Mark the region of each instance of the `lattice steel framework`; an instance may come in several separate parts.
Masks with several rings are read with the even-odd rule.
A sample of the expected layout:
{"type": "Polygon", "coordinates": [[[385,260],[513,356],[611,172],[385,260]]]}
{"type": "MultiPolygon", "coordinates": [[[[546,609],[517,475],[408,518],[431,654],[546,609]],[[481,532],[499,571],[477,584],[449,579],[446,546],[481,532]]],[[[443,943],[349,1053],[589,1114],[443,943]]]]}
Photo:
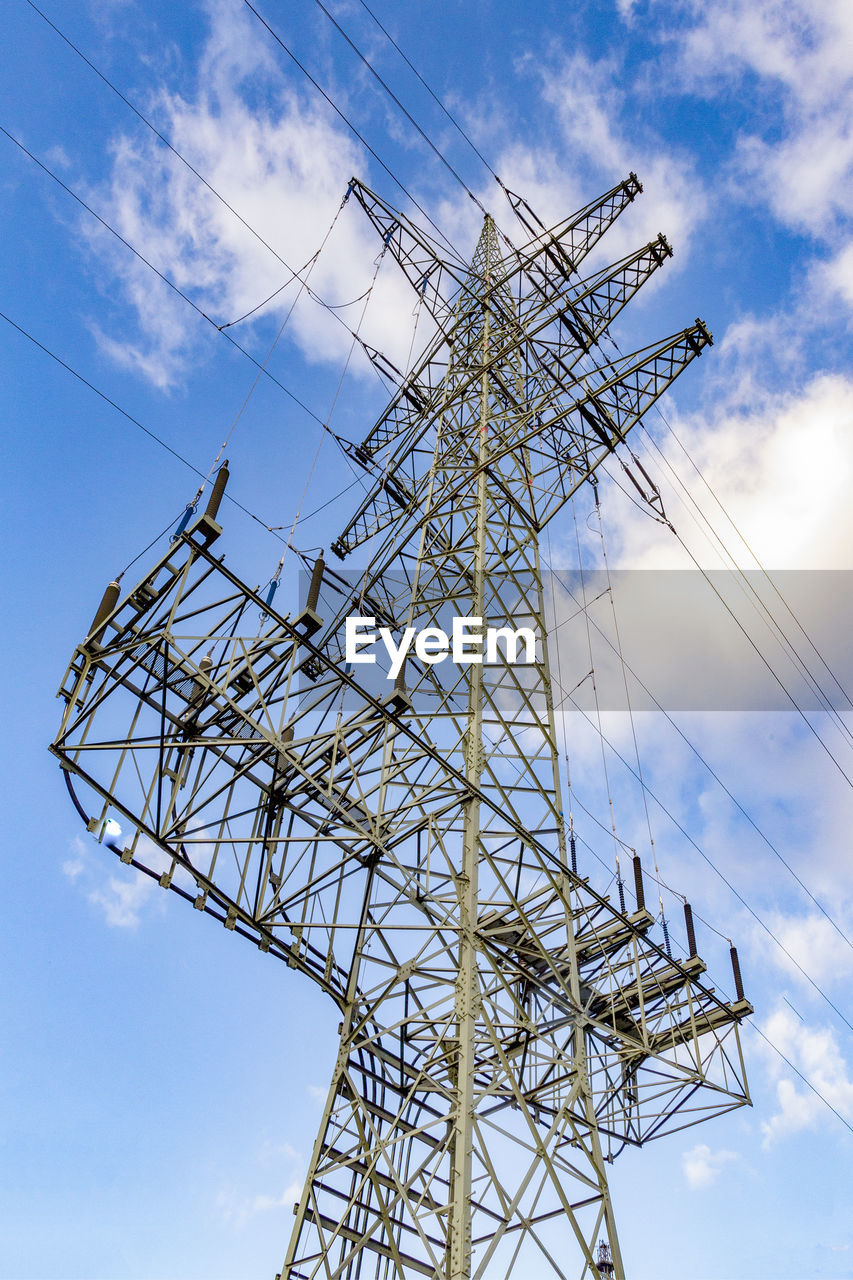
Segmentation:
{"type": "Polygon", "coordinates": [[[533,239],[507,255],[489,216],[467,273],[442,257],[434,241],[354,179],[350,189],[434,318],[435,335],[410,375],[402,376],[376,351],[367,352],[395,386],[387,410],[350,456],[372,477],[370,492],[333,547],[340,558],[371,539],[369,566],[354,579],[326,569],[322,604],[315,588],[300,615],[284,616],[236,577],[211,548],[221,531],[213,507],[185,531],[125,598],[112,586],[63,682],[64,716],[54,750],[82,818],[122,858],[319,983],[341,1009],[340,1048],[281,1276],[291,1280],[625,1276],[608,1189],[605,1164],[616,1151],[748,1102],[737,1022],[750,1011],[737,976],[738,1002],[730,1005],[706,985],[690,928],[690,956],[677,960],[653,940],[638,861],[636,910],[622,911],[578,873],[566,840],[538,541],[541,530],[711,338],[700,321],[664,341],[590,370],[582,365],[620,309],[672,252],[663,237],[585,278],[579,268],[603,233],[642,189],[634,176],[548,232],[519,197],[514,204],[533,239]],[[535,662],[458,665],[409,658],[399,679],[368,682],[344,662],[344,619],[355,612],[390,628],[447,626],[452,615],[481,618],[491,628],[531,627],[537,638],[535,662]],[[108,834],[114,813],[132,833],[118,844],[108,834]]]}

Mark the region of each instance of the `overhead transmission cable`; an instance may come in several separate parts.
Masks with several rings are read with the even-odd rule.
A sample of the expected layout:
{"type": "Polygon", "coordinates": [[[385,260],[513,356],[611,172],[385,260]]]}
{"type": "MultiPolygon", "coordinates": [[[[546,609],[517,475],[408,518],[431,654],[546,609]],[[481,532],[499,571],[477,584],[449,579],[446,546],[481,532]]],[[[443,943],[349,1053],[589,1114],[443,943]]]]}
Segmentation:
{"type": "Polygon", "coordinates": [[[342,121],[418,211],[424,217],[458,262],[464,265],[463,260],[451,242],[393,171],[381,158],[357,128],[292,51],[280,35],[249,0],[242,1],[274,40],[305,76],[342,121]]]}
{"type": "MultiPolygon", "coordinates": [[[[753,606],[759,616],[764,615],[770,628],[775,630],[792,659],[843,737],[853,742],[853,732],[843,720],[823,689],[819,680],[750,581],[729,548],[649,430],[644,420],[640,422],[642,434],[648,448],[654,449],[661,463],[683,494],[688,513],[701,529],[704,523],[708,531],[705,535],[712,545],[717,544],[722,562],[729,564],[745,595],[753,597],[753,606]],[[697,514],[692,515],[691,506],[697,514]]],[[[672,427],[659,405],[654,403],[657,414],[684,454],[719,508],[798,628],[849,705],[853,707],[850,697],[764,567],[759,558],[672,427]]],[[[621,358],[624,354],[609,331],[605,336],[621,358]]],[[[817,732],[797,705],[798,710],[813,733],[817,732]]],[[[671,524],[670,528],[678,540],[682,541],[671,524]]],[[[734,621],[738,621],[733,612],[726,606],[734,621]]],[[[613,363],[605,357],[605,368],[613,363]]],[[[771,672],[780,684],[779,678],[771,672]]]]}
{"type": "Polygon", "coordinates": [[[673,534],[693,564],[732,619],[773,679],[783,692],[808,729],[832,761],[838,771],[853,790],[853,780],[809,718],[803,708],[767,659],[754,639],[715,585],[676,529],[670,524],[673,534]]]}
{"type": "MultiPolygon", "coordinates": [[[[497,183],[509,203],[513,213],[529,235],[529,228],[522,218],[511,193],[492,165],[449,109],[432,88],[387,29],[363,0],[358,1],[437,105],[444,115],[468,145],[490,175],[497,183]]],[[[506,233],[498,228],[499,235],[515,256],[519,256],[518,251],[506,233]]],[[[476,197],[472,196],[480,208],[483,207],[476,197]]],[[[442,160],[447,163],[442,155],[442,160]]]]}
{"type": "MultiPolygon", "coordinates": [[[[150,438],[202,480],[206,479],[205,473],[181,453],[130,413],[21,325],[0,309],[0,317],[102,400],[116,410],[120,415],[150,438]]],[[[281,542],[285,541],[277,531],[277,527],[269,524],[227,492],[224,497],[281,542]]],[[[171,521],[168,527],[172,527],[175,521],[171,521]]]]}
{"type": "MultiPolygon", "coordinates": [[[[667,525],[689,558],[749,644],[772,678],[782,691],[810,732],[820,744],[848,785],[853,789],[853,780],[799,703],[739,618],[711,580],[669,519],[664,518],[662,522],[667,525]]],[[[619,488],[618,483],[605,466],[604,471],[619,488]]],[[[605,358],[605,367],[613,363],[605,358]]],[[[837,716],[835,710],[828,705],[828,709],[837,716]]],[[[818,690],[819,696],[826,697],[818,690]]],[[[619,350],[614,341],[614,347],[619,350]]],[[[741,575],[743,570],[737,570],[741,575]]]]}
{"type": "MultiPolygon", "coordinates": [[[[374,273],[369,287],[364,295],[364,302],[348,353],[332,398],[325,425],[328,429],[340,395],[358,339],[358,334],[362,327],[387,248],[387,242],[382,248],[376,259],[374,273]]],[[[278,566],[277,574],[281,573],[289,544],[300,518],[301,512],[326,436],[325,430],[320,435],[315,453],[309,469],[304,488],[289,533],[286,547],[278,566]]]]}
{"type": "MultiPolygon", "coordinates": [[[[595,677],[590,626],[586,605],[586,588],[582,560],[580,540],[574,497],[571,502],[577,548],[579,572],[584,606],[583,613],[585,618],[588,655],[601,752],[602,768],[604,777],[612,831],[617,881],[621,910],[625,911],[624,888],[621,872],[619,849],[620,840],[617,834],[615,815],[604,746],[605,740],[602,728],[600,707],[597,684],[595,677]]],[[[548,532],[549,559],[550,561],[550,532],[548,532]]]]}
{"type": "MultiPolygon", "coordinates": [[[[301,268],[293,268],[284,258],[203,175],[153,123],[81,50],[32,0],[26,0],[32,9],[40,16],[65,43],[134,114],[152,133],[194,176],[290,274],[290,279],[260,304],[234,321],[216,327],[223,331],[247,318],[269,302],[295,279],[304,283],[303,274],[313,262],[313,254],[301,268]]],[[[335,314],[341,306],[326,302],[316,291],[309,289],[309,294],[316,303],[334,315],[337,320],[347,328],[344,320],[335,314]]]]}
{"type": "Polygon", "coordinates": [[[397,52],[449,121],[469,146],[502,189],[506,192],[506,187],[492,166],[446,106],[430,86],[393,37],[368,6],[364,0],[359,0],[360,4],[397,52]]]}
{"type": "MultiPolygon", "coordinates": [[[[205,481],[208,475],[156,433],[145,425],[66,361],[1,309],[0,317],[19,333],[112,408],[198,477],[201,481],[205,481]]],[[[281,536],[282,526],[269,524],[226,490],[224,498],[282,543],[289,541],[281,536]]],[[[304,523],[337,500],[361,481],[359,476],[354,481],[315,509],[301,517],[296,523],[304,523]]],[[[122,574],[147,552],[173,527],[175,522],[174,517],[161,533],[131,561],[125,567],[122,574]]],[[[301,551],[291,543],[291,549],[302,555],[301,551]]]]}
{"type": "MultiPolygon", "coordinates": [[[[226,326],[219,326],[205,313],[201,307],[152,263],[55,173],[0,124],[0,132],[11,141],[126,248],[197,313],[220,333],[258,369],[258,377],[262,374],[282,391],[320,426],[331,434],[336,441],[351,471],[353,467],[341,440],[314,410],[284,384],[268,369],[267,364],[271,350],[264,361],[260,361],[225,330],[226,326]]],[[[344,324],[346,331],[363,346],[361,338],[344,324]]],[[[356,482],[363,483],[360,476],[356,474],[356,482]]],[[[267,526],[271,531],[282,526],[267,526]]],[[[309,264],[316,260],[316,254],[309,260],[309,264]]],[[[304,284],[304,290],[310,293],[309,287],[304,284]]],[[[204,481],[209,477],[202,476],[204,481]]]]}
{"type": "MultiPolygon", "coordinates": [[[[810,901],[818,909],[848,946],[853,950],[853,941],[804,882],[793,867],[761,828],[711,765],[626,659],[621,656],[624,667],[638,686],[665,718],[699,762],[721,789],[769,850],[783,866],[810,901]]],[[[592,627],[615,654],[619,653],[611,639],[590,614],[589,619],[592,627]]],[[[578,614],[583,611],[583,607],[566,584],[562,583],[562,587],[578,609],[578,614]]],[[[602,596],[597,596],[587,606],[587,610],[602,596]]],[[[574,688],[564,695],[565,700],[575,692],[574,688]]],[[[555,574],[560,572],[552,568],[551,572],[555,574]]]]}
{"type": "MultiPolygon", "coordinates": [[[[848,1028],[853,1032],[853,1024],[816,981],[796,959],[767,923],[742,895],[725,874],[689,833],[651,787],[647,786],[648,794],[677,829],[721,880],[794,966],[848,1028]]],[[[635,779],[639,783],[641,778],[613,743],[601,733],[602,739],[613,754],[635,779]]],[[[599,732],[593,720],[578,702],[572,694],[566,694],[567,698],[595,732],[599,732]]]]}
{"type": "MultiPolygon", "coordinates": [[[[853,943],[847,934],[808,888],[790,865],[782,856],[769,839],[760,829],[742,805],[735,798],[719,777],[705,760],[668,713],[664,712],[670,722],[703,765],[711,774],[778,859],[786,868],[807,896],[832,925],[835,930],[849,946],[853,947],[853,943]]],[[[793,704],[810,731],[818,740],[850,785],[850,780],[839,762],[788,690],[767,659],[723,598],[716,590],[705,572],[701,568],[669,520],[664,517],[661,522],[666,524],[684,549],[711,588],[721,601],[733,620],[742,632],[770,673],[793,704]]],[[[640,509],[646,511],[622,487],[605,466],[605,471],[613,483],[640,509]]],[[[640,680],[634,671],[630,672],[645,691],[654,701],[657,707],[663,711],[659,702],[640,680]]],[[[617,652],[607,636],[594,623],[592,623],[614,651],[617,652]]],[[[724,543],[714,531],[720,544],[733,563],[735,563],[724,543]]],[[[610,341],[617,351],[622,354],[614,339],[610,336],[610,341]]],[[[698,506],[686,488],[681,482],[691,501],[698,506]]],[[[735,565],[736,571],[742,575],[742,571],[735,565]]],[[[662,419],[666,422],[662,412],[658,410],[662,419]]],[[[610,365],[610,361],[606,360],[604,365],[610,365]]]]}
{"type": "Polygon", "coordinates": [[[602,556],[605,569],[607,585],[607,594],[610,600],[612,617],[632,737],[635,758],[655,875],[659,891],[659,902],[662,925],[668,950],[669,946],[668,928],[660,889],[661,879],[649,808],[645,781],[642,768],[636,728],[621,640],[606,548],[602,513],[597,484],[593,484],[593,490],[602,556]]]}
{"type": "Polygon", "coordinates": [[[0,123],[0,131],[46,174],[51,178],[88,213],[202,318],[225,337],[229,342],[258,368],[296,404],[320,425],[323,420],[289,388],[262,366],[261,362],[203,311],[197,303],[137,249],[115,228],[53,171],[36,156],[15,136],[0,123]]]}
{"type": "Polygon", "coordinates": [[[487,211],[484,206],[450,162],[415,119],[368,59],[361,51],[337,20],[320,0],[314,0],[315,4],[325,15],[363,64],[368,69],[419,135],[427,144],[439,160],[467,193],[469,197],[485,215],[487,211]]]}
{"type": "MultiPolygon", "coordinates": [[[[305,284],[304,273],[311,267],[316,255],[312,255],[302,267],[294,269],[287,261],[203,175],[152,122],[32,0],[26,0],[30,6],[64,42],[137,117],[151,132],[236,219],[273,255],[290,274],[290,278],[258,304],[235,320],[219,325],[204,313],[203,318],[223,332],[255,314],[277,296],[295,280],[305,284]]],[[[328,302],[318,292],[305,286],[311,299],[328,312],[351,335],[352,331],[338,311],[361,300],[362,295],[348,303],[336,304],[328,302]]],[[[267,372],[267,376],[314,419],[321,421],[308,407],[285,386],[267,372]]],[[[229,335],[225,334],[237,349],[258,364],[254,357],[229,335]]],[[[31,156],[42,168],[63,185],[56,175],[37,159],[31,156]]],[[[178,290],[181,296],[193,306],[192,300],[178,290]]]]}
{"type": "MultiPolygon", "coordinates": [[[[779,1047],[755,1022],[751,1021],[748,1024],[765,1042],[777,1055],[797,1076],[822,1103],[853,1133],[853,1126],[837,1109],[826,1097],[816,1085],[798,1068],[795,1065],[779,1047]]],[[[731,938],[695,910],[693,910],[693,916],[694,920],[698,920],[713,933],[731,946],[731,938]]],[[[576,833],[576,837],[610,875],[612,881],[615,877],[613,872],[606,862],[600,856],[591,844],[582,837],[581,833],[576,833]]],[[[583,811],[608,837],[611,833],[605,825],[576,797],[578,805],[583,811]]],[[[683,902],[686,901],[683,895],[679,894],[672,890],[662,880],[658,883],[683,902]]],[[[568,694],[564,694],[559,705],[564,707],[565,701],[574,693],[574,689],[568,694]]],[[[567,742],[565,719],[565,713],[563,710],[563,730],[564,742],[567,742]]],[[[731,1003],[731,997],[725,990],[721,988],[721,993],[727,1002],[731,1003]]],[[[620,842],[627,851],[632,853],[636,851],[624,842],[620,840],[620,842]]],[[[520,777],[522,772],[515,764],[513,767],[520,777]]],[[[649,790],[649,794],[655,799],[654,793],[649,790]]],[[[702,855],[708,860],[705,854],[702,855]]],[[[668,954],[670,949],[667,948],[668,954]]],[[[581,710],[577,706],[576,709],[581,710]]]]}
{"type": "MultiPolygon", "coordinates": [[[[777,1055],[795,1074],[807,1087],[847,1128],[853,1132],[853,1126],[826,1097],[816,1085],[798,1068],[791,1061],[773,1040],[756,1024],[751,1022],[753,1029],[777,1055]]],[[[681,825],[667,809],[650,788],[636,774],[634,775],[643,787],[686,838],[690,840],[702,857],[723,880],[733,893],[755,917],[755,914],[738,892],[705,853],[687,833],[681,825]]],[[[564,746],[568,746],[568,738],[565,717],[565,702],[571,700],[577,710],[581,711],[587,721],[592,724],[590,718],[575,701],[573,695],[576,689],[567,692],[563,691],[562,696],[554,708],[559,707],[562,713],[563,734],[564,746]]],[[[571,823],[569,827],[573,851],[575,836],[606,870],[610,869],[594,848],[583,837],[580,833],[575,833],[571,823]]],[[[714,933],[731,945],[731,941],[729,937],[701,915],[694,910],[693,916],[714,933]]],[[[580,809],[608,836],[612,834],[598,818],[575,796],[576,801],[580,809]]],[[[808,978],[811,983],[845,1022],[847,1021],[813,980],[808,978]]],[[[557,649],[557,666],[558,674],[555,684],[562,690],[562,683],[559,673],[560,669],[559,648],[558,644],[557,649]]],[[[686,901],[682,895],[674,893],[663,881],[658,880],[659,888],[661,884],[682,901],[686,901]]],[[[608,743],[611,748],[626,767],[633,772],[618,752],[608,743]]],[[[762,921],[762,926],[770,933],[777,945],[783,946],[762,921]]],[[[628,851],[633,852],[631,846],[626,845],[624,841],[620,841],[628,851]]],[[[546,530],[549,548],[549,561],[550,563],[550,537],[546,530]]],[[[552,574],[555,572],[549,562],[547,566],[552,574]]],[[[554,601],[554,617],[556,623],[556,602],[554,601]]],[[[571,781],[567,779],[570,789],[569,793],[571,798],[571,781]]],[[[566,752],[566,761],[568,770],[568,752],[566,752]]],[[[728,1001],[728,995],[723,992],[728,1001]]]]}
{"type": "MultiPolygon", "coordinates": [[[[718,775],[673,719],[664,709],[648,688],[644,685],[635,672],[625,664],[633,677],[655,703],[659,710],[663,711],[668,720],[700,762],[707,770],[749,823],[771,851],[788,871],[806,895],[831,924],[835,930],[849,946],[853,947],[853,942],[848,935],[804,883],[793,868],[784,858],[780,852],[760,828],[745,808],[736,798],[718,775]]],[[[839,689],[847,696],[839,682],[797,618],[769,577],[754,552],[738,529],[695,462],[690,458],[691,464],[701,477],[704,483],[749,551],[755,560],[764,575],[771,583],[794,621],[813,649],[829,672],[839,689]]],[[[838,761],[804,712],[794,700],[785,686],[780,679],[724,600],[720,597],[725,607],[758,654],[758,655],[792,702],[809,729],[828,753],[849,784],[850,780],[838,761]]],[[[697,508],[705,521],[712,530],[716,539],[734,566],[736,572],[742,576],[743,572],[736,564],[727,546],[713,528],[683,482],[668,462],[657,444],[643,423],[643,428],[657,451],[667,464],[669,470],[674,474],[690,500],[697,508]]],[[[605,468],[606,472],[611,480],[638,508],[648,514],[648,509],[640,505],[619,483],[612,474],[605,468]]],[[[756,596],[765,612],[770,616],[773,623],[785,640],[789,647],[793,650],[793,646],[787,638],[779,625],[769,612],[760,599],[754,589],[750,586],[751,593],[756,596]]],[[[654,517],[667,525],[687,552],[693,558],[697,568],[700,568],[667,518],[654,517]]],[[[820,697],[826,698],[816,679],[802,659],[800,660],[807,673],[815,683],[813,684],[820,697]]],[[[604,632],[593,621],[592,624],[614,651],[618,652],[604,632]]],[[[659,416],[675,437],[675,433],[660,408],[656,405],[659,416]]],[[[621,356],[622,352],[613,338],[608,334],[609,340],[621,356]]],[[[827,709],[837,716],[835,709],[828,705],[827,709]]],[[[605,360],[605,367],[612,362],[605,360]]],[[[677,441],[686,454],[687,450],[677,441]]],[[[620,658],[624,663],[624,657],[619,653],[620,658]]],[[[707,575],[700,569],[707,581],[707,575]]],[[[847,732],[845,725],[843,730],[847,732]]]]}
{"type": "MultiPolygon", "coordinates": [[[[731,551],[685,483],[649,432],[644,430],[647,451],[650,446],[678,489],[677,494],[684,505],[686,512],[717,553],[725,569],[736,581],[745,599],[779,643],[816,697],[821,707],[829,716],[842,738],[853,744],[853,732],[829,698],[818,679],[750,580],[746,572],[737,562],[731,551]]],[[[778,589],[773,588],[805,638],[817,655],[846,699],[847,694],[778,589]]],[[[772,580],[754,556],[762,573],[772,585],[772,580]]]]}
{"type": "MultiPolygon", "coordinates": [[[[254,379],[234,419],[214,461],[212,471],[224,451],[256,388],[261,377],[265,373],[270,359],[303,294],[310,291],[308,282],[320,256],[328,243],[346,201],[346,195],[341,202],[318,248],[310,260],[310,265],[305,279],[300,281],[300,286],[285,315],[263,362],[259,367],[254,379]]],[[[321,424],[324,433],[329,430],[328,418],[321,424]]],[[[348,366],[355,340],[354,338],[347,361],[348,366]]]]}
{"type": "MultiPolygon", "coordinates": [[[[657,403],[655,407],[668,432],[681,450],[740,541],[743,545],[799,630],[822,664],[849,706],[853,709],[853,701],[810,637],[789,605],[771,576],[698,465],[657,403]]],[[[663,458],[665,456],[643,423],[643,431],[663,458]]]]}

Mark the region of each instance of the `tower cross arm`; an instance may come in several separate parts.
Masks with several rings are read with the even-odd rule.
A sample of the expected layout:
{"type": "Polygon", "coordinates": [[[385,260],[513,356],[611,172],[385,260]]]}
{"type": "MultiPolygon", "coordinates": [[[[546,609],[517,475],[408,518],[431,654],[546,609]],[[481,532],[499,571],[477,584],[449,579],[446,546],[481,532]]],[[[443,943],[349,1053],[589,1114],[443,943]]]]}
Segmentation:
{"type": "Polygon", "coordinates": [[[516,445],[529,445],[531,470],[535,478],[537,525],[542,529],[585,480],[590,479],[601,464],[689,364],[714,340],[704,323],[697,319],[696,323],[656,345],[637,351],[583,379],[583,394],[546,420],[543,413],[534,413],[534,425],[516,445]],[[604,377],[596,386],[591,385],[592,376],[604,377]]]}
{"type": "Polygon", "coordinates": [[[537,338],[556,320],[564,331],[564,344],[570,355],[572,346],[579,352],[588,352],[606,331],[611,322],[658,268],[673,254],[667,239],[661,234],[654,240],[558,294],[548,295],[536,289],[521,305],[520,322],[530,337],[537,338]]]}
{"type": "Polygon", "coordinates": [[[448,337],[452,321],[452,298],[465,287],[468,269],[461,260],[451,261],[440,252],[437,244],[419,228],[385,202],[354,176],[350,182],[350,192],[360,205],[379,234],[387,251],[395,258],[415,291],[422,300],[440,330],[448,337]]]}
{"type": "Polygon", "coordinates": [[[507,192],[516,215],[533,238],[519,250],[507,270],[505,282],[509,284],[521,273],[537,276],[541,289],[548,295],[562,291],[567,281],[576,274],[580,264],[608,229],[643,189],[634,172],[599,197],[548,230],[524,199],[507,192]]]}
{"type": "MultiPolygon", "coordinates": [[[[571,293],[544,297],[535,291],[531,308],[520,323],[509,315],[502,340],[496,344],[491,360],[493,367],[505,362],[526,342],[530,343],[540,367],[539,382],[544,377],[564,386],[580,358],[595,345],[621,310],[673,252],[662,234],[653,241],[575,285],[571,293]],[[558,323],[561,331],[554,337],[553,324],[558,323]]],[[[425,429],[441,407],[447,366],[447,342],[439,332],[411,372],[404,375],[379,353],[365,347],[374,363],[397,390],[389,404],[361,442],[346,449],[352,458],[363,465],[420,419],[425,429]]],[[[474,368],[455,389],[458,396],[480,375],[474,368]]],[[[497,293],[489,295],[499,317],[503,319],[497,293]]],[[[397,460],[386,465],[386,473],[396,470],[397,460]]]]}
{"type": "MultiPolygon", "coordinates": [[[[489,474],[500,479],[502,459],[529,451],[524,473],[530,477],[533,522],[541,529],[601,464],[685,368],[713,339],[705,324],[698,318],[695,324],[656,344],[627,355],[587,375],[574,387],[582,392],[556,411],[554,382],[546,379],[538,400],[530,404],[519,431],[504,442],[494,440],[488,463],[489,474]]],[[[387,467],[331,549],[341,558],[394,521],[420,520],[422,486],[417,475],[415,440],[410,448],[402,448],[394,466],[387,467]],[[411,475],[400,475],[404,462],[411,475]]],[[[458,489],[469,482],[470,472],[458,480],[458,484],[434,491],[433,502],[436,508],[454,503],[458,489]]],[[[431,453],[424,450],[424,471],[431,453]]]]}

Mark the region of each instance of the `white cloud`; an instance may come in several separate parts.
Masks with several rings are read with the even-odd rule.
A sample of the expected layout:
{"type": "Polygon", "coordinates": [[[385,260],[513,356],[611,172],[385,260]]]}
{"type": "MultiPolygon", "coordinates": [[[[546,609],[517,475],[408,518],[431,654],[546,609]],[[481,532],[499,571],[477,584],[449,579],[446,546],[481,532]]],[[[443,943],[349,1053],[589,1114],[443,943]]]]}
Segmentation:
{"type": "Polygon", "coordinates": [[[229,1186],[219,1191],[216,1198],[217,1207],[223,1219],[238,1230],[244,1228],[256,1215],[280,1211],[291,1212],[293,1204],[298,1202],[302,1192],[304,1177],[304,1158],[287,1143],[281,1144],[264,1141],[256,1154],[255,1164],[263,1170],[265,1182],[284,1187],[280,1193],[259,1192],[253,1195],[229,1186]],[[270,1173],[274,1166],[279,1171],[278,1176],[270,1173]],[[284,1175],[280,1172],[283,1165],[285,1170],[284,1175]]]}
{"type": "Polygon", "coordinates": [[[302,1190],[301,1182],[294,1181],[287,1186],[280,1196],[274,1196],[260,1195],[255,1197],[251,1204],[251,1212],[264,1212],[274,1209],[285,1208],[290,1209],[292,1205],[299,1200],[302,1190]]]}
{"type": "Polygon", "coordinates": [[[71,168],[71,161],[66,150],[62,145],[57,143],[53,145],[45,151],[45,159],[50,166],[55,169],[63,169],[67,170],[71,168]]]}
{"type": "Polygon", "coordinates": [[[88,895],[88,900],[102,910],[107,924],[114,928],[137,928],[140,922],[142,911],[157,888],[156,882],[134,869],[131,874],[133,878],[121,879],[113,875],[107,879],[106,886],[94,889],[88,895]]]}
{"type": "MultiPolygon", "coordinates": [[[[62,863],[62,871],[81,891],[89,902],[98,909],[108,927],[134,930],[139,926],[146,911],[166,909],[156,880],[133,867],[119,865],[114,852],[98,846],[93,839],[88,842],[78,835],[69,843],[73,856],[62,863]]],[[[160,874],[171,866],[171,859],[145,836],[137,841],[136,856],[160,874]]]]}
{"type": "Polygon", "coordinates": [[[603,184],[602,191],[634,170],[645,190],[633,209],[627,224],[618,221],[607,237],[607,254],[612,260],[664,232],[676,249],[676,263],[685,261],[691,235],[706,212],[707,197],[693,158],[668,146],[634,117],[629,131],[615,123],[624,115],[625,101],[619,85],[619,70],[610,61],[592,59],[575,52],[540,73],[545,101],[553,107],[563,136],[557,153],[538,147],[535,152],[519,147],[509,149],[501,161],[502,170],[530,199],[535,208],[539,200],[557,216],[587,201],[590,193],[576,185],[569,187],[565,163],[566,149],[573,158],[573,169],[603,184]]]}
{"type": "MultiPolygon", "coordinates": [[[[730,395],[720,399],[710,412],[679,420],[673,415],[674,426],[685,447],[766,569],[851,569],[853,510],[848,500],[853,478],[853,379],[840,374],[817,373],[802,387],[775,394],[752,395],[753,407],[742,407],[741,368],[736,359],[727,366],[732,376],[730,395]]],[[[691,566],[670,533],[628,504],[615,505],[616,525],[608,512],[608,534],[616,539],[616,550],[631,547],[630,559],[621,560],[623,567],[666,568],[691,566]]],[[[631,441],[649,471],[660,484],[669,516],[706,568],[720,565],[718,551],[695,531],[693,509],[684,507],[681,488],[674,484],[667,469],[637,432],[631,441]]],[[[671,436],[662,436],[660,447],[697,502],[704,509],[743,568],[755,567],[750,554],[736,536],[671,436]]]]}
{"type": "Polygon", "coordinates": [[[849,241],[829,260],[817,264],[813,270],[812,279],[821,300],[837,298],[841,300],[847,307],[853,309],[853,241],[849,241]]]}
{"type": "Polygon", "coordinates": [[[714,1152],[705,1144],[699,1144],[682,1155],[682,1166],[685,1178],[690,1188],[696,1190],[709,1186],[715,1181],[725,1166],[738,1159],[737,1153],[727,1150],[721,1150],[714,1152]]]}
{"type": "Polygon", "coordinates": [[[88,861],[87,856],[88,851],[85,843],[80,836],[74,836],[69,844],[73,855],[62,863],[62,873],[74,882],[86,870],[88,861]]]}
{"type": "MultiPolygon", "coordinates": [[[[813,1027],[801,1021],[789,1010],[777,1010],[763,1027],[767,1036],[811,1082],[826,1101],[848,1120],[853,1119],[853,1083],[848,1065],[841,1053],[831,1027],[813,1027]]],[[[818,1095],[788,1075],[786,1065],[774,1055],[768,1058],[769,1069],[776,1077],[776,1098],[778,1109],[762,1126],[765,1147],[769,1147],[778,1140],[801,1131],[814,1128],[831,1118],[824,1103],[818,1095]]]]}
{"type": "MultiPolygon", "coordinates": [[[[307,101],[289,84],[270,55],[262,32],[233,7],[216,0],[210,6],[210,36],[199,61],[196,90],[185,96],[162,91],[147,108],[164,134],[267,245],[274,247],[291,267],[299,269],[317,251],[354,173],[364,178],[362,153],[315,99],[307,101]],[[267,106],[257,104],[260,84],[267,90],[267,106]]],[[[220,324],[230,323],[255,307],[289,279],[289,272],[270,250],[173,155],[148,134],[115,139],[109,179],[92,197],[96,207],[124,238],[220,324]]],[[[93,323],[93,332],[109,357],[166,390],[180,379],[206,325],[138,260],[102,229],[89,235],[94,252],[120,282],[139,324],[135,339],[114,338],[93,323]]],[[[368,287],[381,244],[363,214],[349,202],[310,278],[311,288],[333,305],[350,302],[368,287]]],[[[341,359],[348,351],[361,304],[343,311],[345,326],[303,294],[296,307],[288,331],[309,359],[341,359]]],[[[411,311],[415,299],[399,272],[384,270],[370,309],[364,335],[399,362],[406,356],[410,334],[398,317],[411,311]]],[[[296,299],[298,286],[290,285],[263,312],[282,321],[296,299]]],[[[230,331],[245,344],[245,326],[230,331]]]]}
{"type": "MultiPolygon", "coordinates": [[[[804,916],[785,916],[774,912],[769,922],[773,931],[787,951],[818,984],[824,988],[838,982],[848,984],[853,971],[853,950],[825,916],[814,912],[804,916]]],[[[798,980],[802,976],[784,954],[774,947],[772,958],[798,980]]],[[[831,901],[833,915],[837,918],[840,913],[837,893],[831,901]]]]}
{"type": "Polygon", "coordinates": [[[692,87],[723,96],[731,92],[735,81],[742,91],[754,95],[757,80],[767,123],[764,131],[740,135],[737,165],[741,178],[748,177],[750,195],[768,204],[782,224],[814,234],[830,235],[836,221],[849,215],[853,183],[853,131],[850,126],[853,97],[849,52],[853,38],[853,10],[846,0],[721,0],[713,5],[690,3],[684,7],[699,19],[692,25],[682,22],[673,38],[680,43],[681,67],[692,87]]]}

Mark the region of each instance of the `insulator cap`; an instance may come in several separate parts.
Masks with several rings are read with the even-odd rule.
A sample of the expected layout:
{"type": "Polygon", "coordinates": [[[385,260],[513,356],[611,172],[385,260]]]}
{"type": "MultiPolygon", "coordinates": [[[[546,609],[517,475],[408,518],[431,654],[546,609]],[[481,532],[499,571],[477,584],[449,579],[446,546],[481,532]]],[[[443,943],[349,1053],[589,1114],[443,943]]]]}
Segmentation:
{"type": "Polygon", "coordinates": [[[317,606],[325,568],[325,563],[322,552],[314,563],[306,603],[306,610],[315,611],[317,606]]]}
{"type": "Polygon", "coordinates": [[[120,585],[118,581],[111,581],[106,588],[87,634],[87,641],[97,641],[107,619],[117,605],[120,594],[120,585]]]}
{"type": "Polygon", "coordinates": [[[688,954],[689,958],[695,957],[697,953],[695,930],[691,905],[687,901],[684,904],[684,915],[688,946],[688,954]]]}
{"type": "Polygon", "coordinates": [[[215,520],[229,477],[228,461],[225,459],[218,471],[206,506],[205,513],[211,520],[215,520]]]}
{"type": "Polygon", "coordinates": [[[638,911],[645,910],[645,900],[643,874],[640,855],[633,855],[633,868],[637,906],[638,911]]]}
{"type": "Polygon", "coordinates": [[[745,997],[738,955],[736,947],[732,945],[730,949],[730,954],[737,1001],[744,1001],[745,997]]]}

